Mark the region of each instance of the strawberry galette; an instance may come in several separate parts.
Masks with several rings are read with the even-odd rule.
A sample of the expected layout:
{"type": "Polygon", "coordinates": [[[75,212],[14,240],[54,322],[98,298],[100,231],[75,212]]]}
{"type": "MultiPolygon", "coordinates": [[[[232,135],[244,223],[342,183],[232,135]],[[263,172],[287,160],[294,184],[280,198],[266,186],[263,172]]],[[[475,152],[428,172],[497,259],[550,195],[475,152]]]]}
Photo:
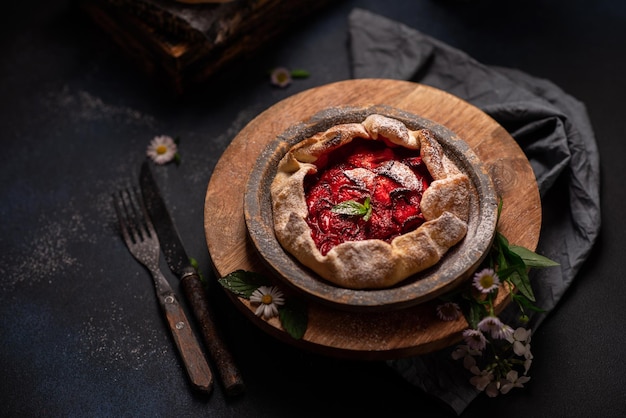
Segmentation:
{"type": "Polygon", "coordinates": [[[340,287],[355,289],[380,289],[390,287],[438,263],[447,251],[466,236],[470,207],[470,180],[445,154],[434,133],[426,129],[411,130],[399,120],[375,114],[358,123],[339,124],[295,144],[279,162],[271,187],[272,214],[275,234],[282,247],[300,262],[328,281],[340,287]]]}

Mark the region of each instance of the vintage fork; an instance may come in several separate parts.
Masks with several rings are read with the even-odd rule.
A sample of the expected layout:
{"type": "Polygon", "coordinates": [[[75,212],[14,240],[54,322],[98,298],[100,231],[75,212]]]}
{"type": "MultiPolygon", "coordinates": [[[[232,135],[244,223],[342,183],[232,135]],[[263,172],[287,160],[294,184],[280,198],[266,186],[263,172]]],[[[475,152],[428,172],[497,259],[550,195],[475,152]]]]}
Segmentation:
{"type": "Polygon", "coordinates": [[[160,305],[165,315],[174,340],[194,388],[204,392],[210,393],[213,386],[213,377],[203,352],[194,334],[190,324],[174,292],[159,268],[160,245],[155,231],[147,213],[142,199],[136,189],[130,188],[118,192],[112,197],[120,226],[122,236],[132,255],[149,270],[153,278],[156,292],[160,305]]]}

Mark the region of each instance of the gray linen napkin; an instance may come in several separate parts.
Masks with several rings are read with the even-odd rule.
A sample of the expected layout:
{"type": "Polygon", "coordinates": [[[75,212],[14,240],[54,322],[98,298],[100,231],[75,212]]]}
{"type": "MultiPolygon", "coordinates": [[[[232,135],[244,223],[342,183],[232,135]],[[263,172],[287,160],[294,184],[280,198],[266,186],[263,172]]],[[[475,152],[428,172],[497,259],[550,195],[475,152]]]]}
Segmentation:
{"type": "MultiPolygon", "coordinates": [[[[531,279],[538,304],[546,313],[532,315],[528,327],[535,330],[550,311],[554,308],[587,257],[600,230],[600,191],[599,157],[593,131],[584,105],[547,80],[538,79],[516,70],[483,65],[464,53],[402,24],[361,9],[354,9],[349,16],[350,45],[353,78],[384,78],[410,80],[445,90],[479,107],[506,128],[526,154],[537,178],[543,206],[543,223],[537,252],[559,262],[561,267],[533,270],[531,279]],[[569,208],[564,208],[563,201],[569,201],[569,208]]],[[[459,363],[451,358],[449,349],[428,355],[392,361],[388,364],[407,380],[427,393],[439,398],[460,414],[479,393],[469,384],[467,373],[459,363]]],[[[501,316],[505,321],[513,321],[516,307],[511,305],[501,316]]]]}

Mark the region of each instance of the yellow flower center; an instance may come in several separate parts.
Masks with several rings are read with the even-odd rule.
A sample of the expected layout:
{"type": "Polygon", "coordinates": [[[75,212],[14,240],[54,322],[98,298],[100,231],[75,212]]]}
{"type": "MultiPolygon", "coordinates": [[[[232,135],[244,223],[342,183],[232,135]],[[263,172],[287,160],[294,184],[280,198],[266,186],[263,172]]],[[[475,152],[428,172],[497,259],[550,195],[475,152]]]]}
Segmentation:
{"type": "Polygon", "coordinates": [[[261,301],[264,304],[271,304],[273,301],[273,299],[271,295],[270,294],[266,294],[262,296],[261,301]]]}
{"type": "Polygon", "coordinates": [[[481,277],[480,282],[481,286],[485,289],[487,289],[493,286],[494,282],[494,278],[493,276],[489,274],[486,274],[481,277]]]}
{"type": "Polygon", "coordinates": [[[166,153],[168,149],[166,145],[160,145],[156,147],[156,151],[158,155],[161,155],[166,153]]]}

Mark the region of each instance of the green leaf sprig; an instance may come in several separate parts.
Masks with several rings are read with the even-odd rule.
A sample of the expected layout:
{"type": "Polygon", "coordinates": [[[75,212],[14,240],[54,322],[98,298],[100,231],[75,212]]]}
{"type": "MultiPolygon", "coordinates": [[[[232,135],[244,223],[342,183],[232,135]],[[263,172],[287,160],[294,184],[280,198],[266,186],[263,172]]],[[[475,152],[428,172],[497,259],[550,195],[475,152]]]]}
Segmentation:
{"type": "Polygon", "coordinates": [[[193,267],[194,267],[199,277],[202,284],[206,286],[207,283],[206,280],[201,271],[200,268],[198,261],[194,258],[193,257],[189,257],[189,261],[192,266],[193,267]]]}
{"type": "MultiPolygon", "coordinates": [[[[501,281],[508,283],[511,289],[516,288],[519,292],[510,292],[510,297],[518,306],[520,310],[520,319],[523,323],[528,321],[528,311],[543,312],[544,310],[535,306],[536,299],[529,278],[529,268],[533,267],[538,268],[557,266],[557,263],[524,247],[511,245],[505,236],[496,230],[493,244],[482,266],[491,268],[496,272],[501,281]]],[[[465,294],[463,298],[470,305],[466,315],[466,319],[471,327],[475,328],[478,322],[487,315],[494,315],[494,301],[498,293],[496,289],[484,299],[472,297],[471,292],[465,294]]],[[[498,220],[502,209],[502,200],[498,207],[498,220]]]]}
{"type": "MultiPolygon", "coordinates": [[[[237,270],[217,280],[223,287],[237,296],[245,299],[249,299],[253,292],[261,286],[272,286],[273,284],[268,278],[261,274],[253,272],[241,270],[237,270]]],[[[306,331],[308,324],[308,317],[306,305],[296,300],[288,299],[284,305],[278,306],[279,318],[282,326],[289,335],[295,339],[301,339],[306,331]]]]}
{"type": "Polygon", "coordinates": [[[371,218],[372,214],[372,208],[371,203],[369,195],[365,200],[363,204],[353,200],[344,201],[334,206],[331,211],[335,213],[351,216],[362,216],[364,221],[367,222],[371,218]]]}
{"type": "MultiPolygon", "coordinates": [[[[458,346],[452,354],[453,359],[463,360],[463,366],[471,372],[470,383],[477,389],[492,397],[500,393],[505,394],[513,387],[522,387],[531,378],[527,376],[533,357],[530,351],[530,340],[531,330],[520,326],[514,330],[512,326],[502,323],[495,313],[495,301],[500,290],[504,289],[520,309],[519,322],[526,324],[529,320],[528,311],[543,312],[535,304],[536,300],[530,281],[528,273],[530,267],[551,267],[559,264],[526,248],[510,244],[504,235],[496,231],[492,245],[473,282],[450,294],[440,298],[462,312],[470,328],[462,332],[466,344],[458,346]],[[490,275],[492,280],[491,284],[498,284],[494,277],[498,277],[501,287],[489,285],[490,275]]],[[[502,200],[499,201],[497,217],[499,222],[502,208],[502,200]]]]}
{"type": "Polygon", "coordinates": [[[300,78],[300,79],[304,78],[308,78],[310,75],[310,74],[307,70],[301,69],[294,69],[290,71],[290,75],[294,78],[300,78]]]}

